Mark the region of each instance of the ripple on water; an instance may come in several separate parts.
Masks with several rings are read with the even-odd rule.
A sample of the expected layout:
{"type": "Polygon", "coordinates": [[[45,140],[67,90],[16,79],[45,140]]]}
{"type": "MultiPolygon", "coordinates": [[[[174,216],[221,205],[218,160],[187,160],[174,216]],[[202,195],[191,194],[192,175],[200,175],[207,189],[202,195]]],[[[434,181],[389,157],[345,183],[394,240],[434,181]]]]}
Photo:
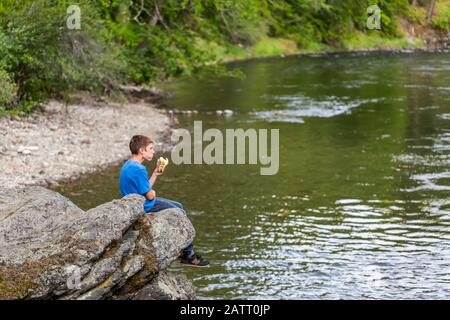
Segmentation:
{"type": "MultiPolygon", "coordinates": [[[[335,201],[334,207],[320,206],[319,213],[314,207],[315,215],[301,214],[290,215],[288,219],[280,220],[276,216],[265,213],[260,214],[259,225],[255,226],[251,236],[245,239],[247,245],[253,248],[264,248],[241,255],[237,254],[223,264],[226,271],[220,277],[220,282],[201,288],[206,295],[215,290],[228,292],[230,297],[240,296],[261,298],[260,291],[267,298],[305,299],[314,298],[346,299],[367,298],[421,298],[433,297],[437,294],[448,295],[450,276],[441,269],[446,268],[450,253],[446,242],[450,237],[450,227],[434,217],[449,216],[447,211],[441,209],[450,203],[446,200],[429,201],[422,212],[407,213],[412,203],[418,206],[424,203],[419,201],[393,200],[383,200],[341,199],[335,201]],[[434,290],[429,290],[432,282],[434,290]]],[[[282,202],[286,199],[271,198],[282,202]]],[[[293,201],[302,201],[300,196],[293,201]]]]}
{"type": "Polygon", "coordinates": [[[304,94],[299,94],[295,95],[275,96],[270,96],[265,99],[271,100],[275,103],[281,101],[284,109],[254,112],[250,114],[258,119],[270,122],[285,122],[302,123],[304,122],[303,117],[320,117],[327,118],[336,116],[342,114],[347,113],[352,109],[368,103],[374,103],[379,102],[384,99],[351,99],[344,97],[328,96],[321,100],[317,100],[303,95],[304,94]]]}
{"type": "Polygon", "coordinates": [[[441,191],[450,191],[450,186],[448,185],[439,184],[439,180],[444,179],[450,178],[450,172],[442,172],[438,173],[434,173],[418,174],[411,176],[411,180],[412,179],[416,181],[421,185],[413,188],[403,189],[407,192],[415,192],[424,190],[441,191]]]}

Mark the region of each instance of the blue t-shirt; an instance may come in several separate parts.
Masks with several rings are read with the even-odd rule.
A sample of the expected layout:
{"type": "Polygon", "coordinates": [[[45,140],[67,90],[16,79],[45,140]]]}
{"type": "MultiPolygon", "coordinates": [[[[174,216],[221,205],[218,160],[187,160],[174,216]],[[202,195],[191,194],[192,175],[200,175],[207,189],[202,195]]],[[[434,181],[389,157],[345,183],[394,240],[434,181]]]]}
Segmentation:
{"type": "MultiPolygon", "coordinates": [[[[151,186],[149,181],[148,174],[146,167],[139,163],[133,160],[128,160],[122,167],[120,173],[120,179],[119,181],[121,194],[123,197],[129,194],[139,194],[145,196],[145,194],[151,191],[151,186]]],[[[151,200],[151,201],[146,198],[144,205],[144,211],[149,212],[152,208],[155,202],[155,199],[151,200]]]]}

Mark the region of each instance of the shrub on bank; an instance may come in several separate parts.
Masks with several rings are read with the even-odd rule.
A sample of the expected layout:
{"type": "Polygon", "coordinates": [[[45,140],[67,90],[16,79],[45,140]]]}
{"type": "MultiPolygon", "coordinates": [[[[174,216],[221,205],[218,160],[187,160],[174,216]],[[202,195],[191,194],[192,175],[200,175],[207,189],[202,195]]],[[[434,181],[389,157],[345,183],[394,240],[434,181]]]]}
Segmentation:
{"type": "Polygon", "coordinates": [[[442,0],[436,4],[436,16],[434,17],[433,18],[432,22],[434,27],[444,32],[450,32],[450,0],[442,0]]]}
{"type": "Polygon", "coordinates": [[[11,80],[8,73],[2,69],[0,67],[0,115],[6,114],[7,110],[10,110],[16,99],[16,89],[14,84],[11,80]]]}
{"type": "Polygon", "coordinates": [[[0,15],[0,39],[1,67],[8,75],[3,81],[11,80],[15,83],[16,93],[16,99],[9,99],[7,108],[28,112],[50,97],[65,98],[68,93],[74,90],[87,90],[101,93],[113,90],[118,86],[121,74],[125,68],[120,57],[121,52],[110,39],[108,31],[102,24],[95,11],[91,11],[88,2],[81,2],[83,24],[81,30],[71,30],[66,27],[68,1],[39,0],[10,3],[6,14],[0,15]]]}

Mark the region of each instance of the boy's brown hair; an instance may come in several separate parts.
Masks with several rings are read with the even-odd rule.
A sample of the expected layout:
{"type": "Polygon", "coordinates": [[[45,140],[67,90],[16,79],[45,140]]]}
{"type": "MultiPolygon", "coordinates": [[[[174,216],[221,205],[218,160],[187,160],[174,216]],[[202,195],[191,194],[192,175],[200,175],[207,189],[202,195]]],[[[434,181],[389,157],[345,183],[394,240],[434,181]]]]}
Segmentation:
{"type": "Polygon", "coordinates": [[[146,136],[140,135],[136,135],[132,137],[130,141],[129,146],[131,153],[136,155],[139,154],[139,150],[142,148],[146,148],[149,144],[153,143],[153,140],[150,138],[146,136]]]}

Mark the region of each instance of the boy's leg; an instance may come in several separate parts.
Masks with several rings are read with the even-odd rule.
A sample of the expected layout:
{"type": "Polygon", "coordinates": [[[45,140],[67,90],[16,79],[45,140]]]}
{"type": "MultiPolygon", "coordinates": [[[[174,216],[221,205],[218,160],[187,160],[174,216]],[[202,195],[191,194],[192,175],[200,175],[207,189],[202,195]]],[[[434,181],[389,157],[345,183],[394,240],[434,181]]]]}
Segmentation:
{"type": "Polygon", "coordinates": [[[162,198],[164,199],[164,200],[168,202],[173,206],[178,208],[181,209],[181,210],[186,216],[186,213],[182,204],[176,201],[171,200],[162,198]]]}
{"type": "Polygon", "coordinates": [[[185,216],[186,214],[186,213],[181,203],[171,200],[159,197],[156,197],[154,205],[150,211],[151,212],[156,212],[167,209],[172,208],[176,208],[180,209],[183,213],[185,216]]]}
{"type": "Polygon", "coordinates": [[[186,259],[190,259],[194,257],[195,253],[193,248],[193,244],[192,243],[189,245],[184,249],[181,257],[186,259]]]}

